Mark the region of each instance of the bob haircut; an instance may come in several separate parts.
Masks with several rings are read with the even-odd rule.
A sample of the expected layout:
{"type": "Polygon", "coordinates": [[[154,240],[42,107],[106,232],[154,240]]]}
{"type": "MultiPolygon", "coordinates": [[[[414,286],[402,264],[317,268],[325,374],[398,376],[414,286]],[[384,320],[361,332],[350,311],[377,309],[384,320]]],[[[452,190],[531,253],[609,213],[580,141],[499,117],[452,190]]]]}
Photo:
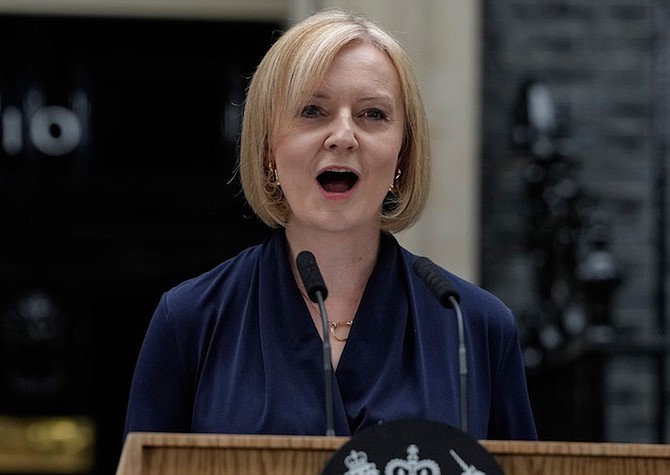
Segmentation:
{"type": "Polygon", "coordinates": [[[404,136],[399,157],[400,176],[393,192],[389,192],[380,209],[381,230],[390,233],[401,231],[413,225],[421,215],[428,198],[431,176],[428,126],[423,102],[416,77],[409,59],[398,41],[372,21],[336,8],[330,8],[317,13],[291,27],[273,44],[259,64],[249,84],[245,102],[240,144],[240,156],[238,166],[242,188],[248,203],[259,218],[272,229],[286,226],[290,208],[281,190],[274,181],[274,173],[271,169],[271,152],[274,140],[299,114],[321,84],[328,69],[338,52],[353,42],[365,42],[374,45],[387,55],[398,72],[405,110],[404,125],[404,136]]]}

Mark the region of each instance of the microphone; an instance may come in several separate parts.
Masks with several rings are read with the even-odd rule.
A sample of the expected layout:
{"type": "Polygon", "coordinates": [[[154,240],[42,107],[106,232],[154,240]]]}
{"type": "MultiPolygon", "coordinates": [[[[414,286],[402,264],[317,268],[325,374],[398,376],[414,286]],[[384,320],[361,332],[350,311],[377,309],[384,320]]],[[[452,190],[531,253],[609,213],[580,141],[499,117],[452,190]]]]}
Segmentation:
{"type": "Polygon", "coordinates": [[[461,430],[466,433],[468,432],[468,410],[467,387],[467,359],[464,332],[464,325],[463,318],[459,303],[461,297],[450,281],[442,272],[440,268],[429,259],[425,257],[418,257],[414,263],[413,267],[415,272],[426,285],[441,304],[446,308],[454,308],[457,317],[459,346],[458,354],[459,358],[460,393],[461,430]]]}
{"type": "Polygon", "coordinates": [[[296,259],[296,264],[304,286],[311,301],[317,303],[319,307],[323,329],[323,365],[325,396],[326,436],[335,436],[333,421],[334,417],[332,397],[332,360],[330,346],[327,314],[324,302],[328,294],[326,286],[319,269],[314,255],[310,252],[305,250],[299,253],[296,259]]]}
{"type": "Polygon", "coordinates": [[[326,300],[328,293],[326,286],[319,269],[314,256],[310,251],[301,251],[298,255],[296,261],[297,267],[308,295],[308,296],[312,302],[319,303],[319,292],[322,300],[326,300]]]}

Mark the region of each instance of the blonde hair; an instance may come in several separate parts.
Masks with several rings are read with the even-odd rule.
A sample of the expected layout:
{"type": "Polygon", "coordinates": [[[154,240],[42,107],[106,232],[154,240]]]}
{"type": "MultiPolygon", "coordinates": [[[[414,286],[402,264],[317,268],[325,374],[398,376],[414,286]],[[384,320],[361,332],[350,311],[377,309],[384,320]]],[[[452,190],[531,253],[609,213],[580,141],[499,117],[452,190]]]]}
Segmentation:
{"type": "Polygon", "coordinates": [[[339,51],[354,41],[368,42],[376,46],[388,56],[398,72],[405,109],[405,131],[398,165],[401,173],[394,192],[389,194],[381,210],[381,230],[393,233],[408,228],[417,221],[425,206],[428,197],[431,178],[428,127],[421,93],[410,61],[400,44],[373,21],[333,7],[317,13],[289,28],[272,46],[258,65],[247,90],[241,134],[239,168],[241,183],[247,201],[259,218],[271,228],[285,227],[290,207],[274,180],[274,173],[269,162],[273,138],[282,131],[281,126],[289,123],[308,101],[322,82],[328,68],[339,51]]]}

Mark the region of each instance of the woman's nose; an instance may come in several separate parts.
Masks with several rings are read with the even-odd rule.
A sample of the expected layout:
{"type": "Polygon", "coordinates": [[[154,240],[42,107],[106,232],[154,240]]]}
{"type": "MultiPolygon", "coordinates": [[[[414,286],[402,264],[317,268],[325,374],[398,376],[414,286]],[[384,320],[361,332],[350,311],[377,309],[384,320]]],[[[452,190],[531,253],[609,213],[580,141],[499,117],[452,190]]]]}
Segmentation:
{"type": "Polygon", "coordinates": [[[324,143],[325,148],[330,149],[342,149],[347,150],[357,148],[358,142],[355,133],[355,125],[353,119],[350,114],[344,114],[344,113],[337,116],[331,123],[331,125],[324,143]]]}

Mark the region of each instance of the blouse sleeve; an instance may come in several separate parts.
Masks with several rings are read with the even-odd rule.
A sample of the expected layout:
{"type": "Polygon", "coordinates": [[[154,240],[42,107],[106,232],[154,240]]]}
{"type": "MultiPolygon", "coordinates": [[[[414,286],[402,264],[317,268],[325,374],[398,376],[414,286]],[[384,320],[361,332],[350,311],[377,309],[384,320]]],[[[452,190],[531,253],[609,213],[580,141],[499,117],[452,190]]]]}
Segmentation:
{"type": "Polygon", "coordinates": [[[502,347],[497,369],[493,382],[491,419],[489,423],[489,439],[536,440],[537,435],[528,392],[525,369],[516,323],[510,323],[507,329],[507,337],[502,347]]]}
{"type": "Polygon", "coordinates": [[[178,332],[168,305],[168,296],[164,293],[151,319],[140,350],[131,384],[124,431],[124,438],[131,431],[166,432],[188,432],[190,428],[190,409],[192,405],[192,378],[187,369],[181,353],[179,339],[184,337],[183,332],[178,332]]]}

